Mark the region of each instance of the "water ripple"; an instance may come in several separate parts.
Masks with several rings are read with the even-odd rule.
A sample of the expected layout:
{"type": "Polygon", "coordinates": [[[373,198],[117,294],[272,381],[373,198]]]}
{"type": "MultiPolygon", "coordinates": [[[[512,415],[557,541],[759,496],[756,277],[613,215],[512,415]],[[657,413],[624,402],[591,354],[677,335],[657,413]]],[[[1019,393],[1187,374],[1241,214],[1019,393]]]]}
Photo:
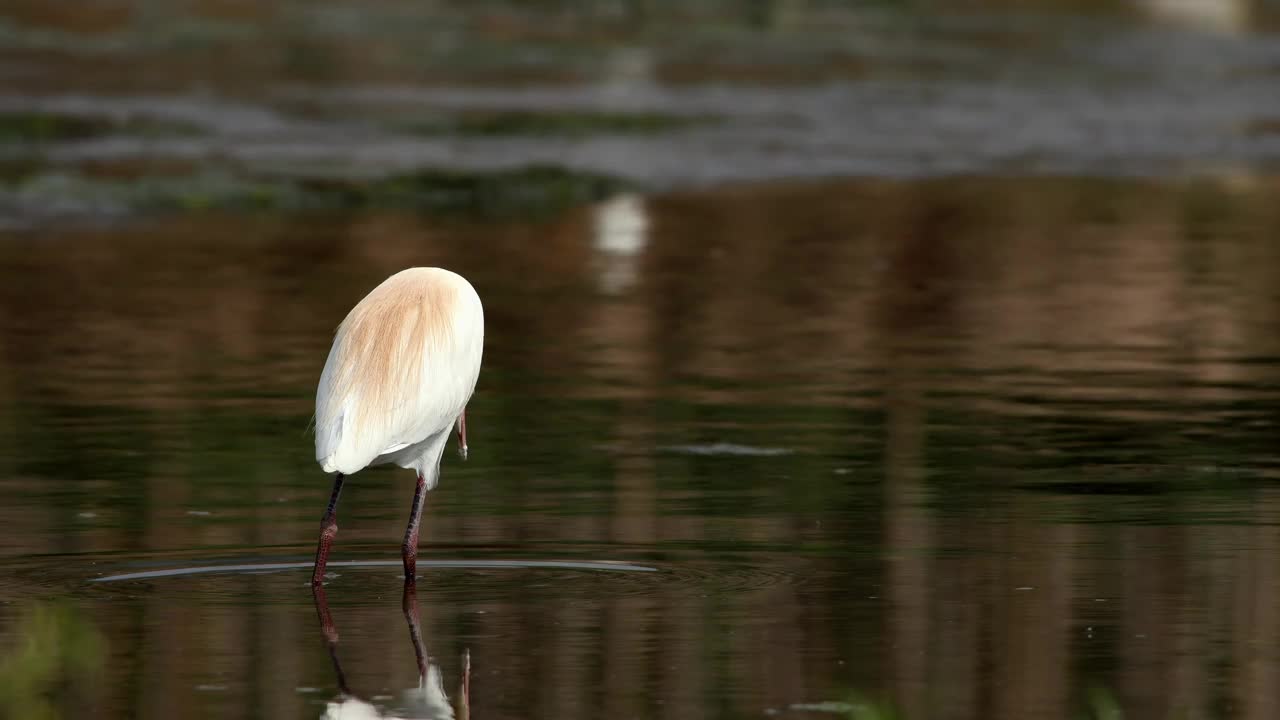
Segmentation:
{"type": "MultiPolygon", "coordinates": [[[[563,561],[515,560],[428,560],[419,562],[419,566],[429,568],[548,568],[560,569],[641,572],[659,572],[656,568],[611,561],[583,562],[563,561]]],[[[186,576],[202,574],[259,573],[313,567],[312,562],[294,562],[290,563],[260,563],[194,566],[111,575],[90,579],[89,582],[110,582],[186,576]]],[[[329,567],[401,567],[401,561],[337,561],[329,563],[329,567]]]]}

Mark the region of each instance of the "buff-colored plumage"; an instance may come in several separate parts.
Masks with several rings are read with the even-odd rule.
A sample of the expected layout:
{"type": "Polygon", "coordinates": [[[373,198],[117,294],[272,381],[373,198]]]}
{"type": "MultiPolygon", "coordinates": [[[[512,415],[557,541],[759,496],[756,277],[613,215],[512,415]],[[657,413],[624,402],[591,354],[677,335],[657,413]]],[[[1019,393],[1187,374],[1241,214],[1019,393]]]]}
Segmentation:
{"type": "Polygon", "coordinates": [[[459,275],[439,268],[411,268],[391,276],[362,299],[339,326],[319,383],[316,400],[316,458],[325,471],[349,475],[372,464],[391,463],[416,470],[434,487],[439,460],[452,428],[474,390],[480,368],[483,342],[483,312],[480,299],[470,284],[459,275]]]}

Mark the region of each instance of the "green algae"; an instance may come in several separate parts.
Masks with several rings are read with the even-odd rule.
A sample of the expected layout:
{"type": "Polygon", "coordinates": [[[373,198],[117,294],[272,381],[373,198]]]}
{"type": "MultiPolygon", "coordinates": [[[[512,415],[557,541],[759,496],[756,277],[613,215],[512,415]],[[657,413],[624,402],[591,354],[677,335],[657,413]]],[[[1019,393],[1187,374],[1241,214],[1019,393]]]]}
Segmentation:
{"type": "Polygon", "coordinates": [[[549,166],[534,166],[499,171],[426,170],[372,179],[242,177],[226,171],[207,171],[179,177],[144,176],[131,179],[91,177],[77,172],[37,172],[31,176],[0,178],[0,198],[23,207],[59,207],[95,213],[177,212],[211,210],[304,212],[341,210],[392,209],[477,217],[499,217],[540,215],[599,200],[628,186],[622,181],[608,176],[549,166]]]}
{"type": "Polygon", "coordinates": [[[148,137],[192,135],[198,132],[196,128],[184,124],[145,118],[98,116],[31,110],[14,112],[0,112],[0,145],[17,145],[82,140],[114,134],[125,134],[148,137]]]}
{"type": "Polygon", "coordinates": [[[499,136],[544,137],[583,137],[592,135],[615,134],[645,135],[666,133],[715,122],[716,118],[705,116],[686,116],[652,112],[596,112],[563,110],[559,111],[508,111],[474,112],[393,122],[392,126],[399,130],[420,135],[447,135],[488,137],[499,136]]]}

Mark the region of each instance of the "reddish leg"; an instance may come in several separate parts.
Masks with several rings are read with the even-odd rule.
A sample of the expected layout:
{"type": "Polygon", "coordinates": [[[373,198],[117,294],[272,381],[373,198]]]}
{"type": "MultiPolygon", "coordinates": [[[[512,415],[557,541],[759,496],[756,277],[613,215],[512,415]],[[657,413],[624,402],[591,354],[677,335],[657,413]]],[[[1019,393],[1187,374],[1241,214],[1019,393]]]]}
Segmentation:
{"type": "Polygon", "coordinates": [[[420,473],[417,478],[417,485],[413,500],[409,522],[402,547],[402,556],[405,574],[405,581],[408,586],[416,583],[416,561],[418,544],[419,526],[426,490],[426,480],[420,473]]]}
{"type": "Polygon", "coordinates": [[[321,528],[314,566],[312,581],[312,585],[318,585],[322,583],[330,549],[337,532],[336,509],[343,482],[342,472],[335,475],[334,485],[329,503],[321,522],[321,528]]]}
{"type": "Polygon", "coordinates": [[[457,421],[458,449],[460,457],[465,461],[468,456],[468,448],[466,436],[466,409],[464,407],[457,421]]]}

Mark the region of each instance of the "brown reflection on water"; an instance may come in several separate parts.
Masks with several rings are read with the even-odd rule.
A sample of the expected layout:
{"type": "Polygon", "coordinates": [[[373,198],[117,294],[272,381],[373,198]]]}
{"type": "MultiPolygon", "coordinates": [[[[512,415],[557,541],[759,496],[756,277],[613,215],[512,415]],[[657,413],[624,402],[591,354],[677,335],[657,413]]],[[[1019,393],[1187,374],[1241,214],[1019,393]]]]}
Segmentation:
{"type": "MultiPolygon", "coordinates": [[[[1130,717],[1271,716],[1277,703],[1276,498],[1266,485],[1280,465],[1269,442],[1277,421],[1279,220],[1270,179],[1247,186],[961,180],[912,184],[861,182],[749,188],[641,199],[629,205],[631,244],[603,243],[599,207],[536,222],[485,225],[390,214],[313,219],[189,216],[149,224],[9,235],[0,242],[0,411],[5,557],[15,562],[48,553],[173,553],[192,558],[259,553],[305,556],[326,489],[303,431],[332,327],[353,301],[387,274],[409,264],[448,265],[471,278],[485,299],[489,342],[475,410],[476,455],[466,466],[450,459],[425,515],[424,555],[544,545],[553,556],[587,544],[600,556],[648,557],[672,573],[667,583],[576,592],[574,583],[437,578],[421,587],[423,636],[453,678],[464,646],[477,661],[471,701],[477,717],[746,717],[858,693],[890,702],[907,718],[1067,718],[1086,707],[1093,689],[1111,694],[1130,717]],[[780,458],[707,459],[663,448],[723,441],[794,452],[780,458]]],[[[91,715],[163,718],[190,708],[215,716],[317,717],[333,683],[301,573],[145,586],[129,596],[87,596],[114,658],[91,715]]],[[[411,688],[416,668],[399,619],[395,578],[352,575],[327,592],[343,628],[343,666],[353,687],[411,688]]],[[[410,493],[403,477],[373,472],[349,494],[339,544],[351,552],[393,552],[410,493]]],[[[33,592],[5,579],[4,593],[33,592]]]]}

